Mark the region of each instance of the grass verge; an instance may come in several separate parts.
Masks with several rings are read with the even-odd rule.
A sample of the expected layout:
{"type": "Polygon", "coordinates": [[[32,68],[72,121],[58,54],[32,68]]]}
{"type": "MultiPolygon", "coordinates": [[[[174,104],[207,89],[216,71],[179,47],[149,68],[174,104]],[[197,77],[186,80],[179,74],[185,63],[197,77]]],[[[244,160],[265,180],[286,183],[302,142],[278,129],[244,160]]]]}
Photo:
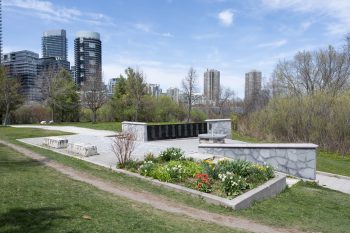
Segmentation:
{"type": "Polygon", "coordinates": [[[238,232],[231,229],[212,224],[201,222],[171,214],[165,214],[146,205],[130,201],[124,198],[117,197],[99,190],[90,185],[74,181],[57,172],[23,156],[0,144],[0,199],[0,232],[25,232],[29,233],[46,232],[233,232],[238,232]]]}
{"type": "MultiPolygon", "coordinates": [[[[0,128],[0,138],[25,147],[61,163],[79,170],[87,172],[93,175],[109,181],[117,185],[124,185],[136,191],[146,191],[183,204],[212,212],[233,215],[243,216],[261,222],[277,226],[292,228],[298,228],[306,231],[327,232],[347,232],[350,227],[350,195],[345,194],[333,191],[308,183],[301,183],[283,192],[276,198],[257,203],[250,209],[239,211],[232,211],[222,207],[211,205],[198,198],[194,198],[186,194],[176,192],[152,185],[148,182],[121,174],[115,173],[107,169],[73,158],[69,157],[47,150],[26,145],[15,140],[15,138],[24,138],[27,134],[26,129],[4,128],[0,128]]],[[[29,135],[41,136],[42,130],[37,129],[29,135]]]]}

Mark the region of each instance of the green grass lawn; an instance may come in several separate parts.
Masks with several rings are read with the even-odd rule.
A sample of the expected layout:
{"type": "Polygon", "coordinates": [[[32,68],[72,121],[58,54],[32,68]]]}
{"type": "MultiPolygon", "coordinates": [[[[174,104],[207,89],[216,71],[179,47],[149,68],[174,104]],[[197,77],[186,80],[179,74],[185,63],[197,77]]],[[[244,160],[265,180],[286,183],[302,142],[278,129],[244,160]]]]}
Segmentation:
{"type": "MultiPolygon", "coordinates": [[[[16,137],[23,138],[27,135],[24,129],[8,128],[0,128],[0,139],[5,139],[23,146],[61,163],[82,171],[88,172],[93,175],[111,182],[117,185],[125,186],[137,191],[146,191],[183,204],[217,213],[242,216],[261,222],[273,225],[294,228],[299,228],[306,231],[327,232],[349,232],[350,226],[350,195],[344,194],[319,187],[309,183],[301,183],[283,192],[276,198],[257,203],[251,208],[247,210],[238,211],[234,211],[218,206],[211,205],[198,198],[195,198],[183,193],[179,193],[160,187],[151,185],[149,182],[113,172],[108,169],[73,158],[65,156],[51,151],[30,146],[21,143],[14,140],[16,137]]],[[[29,134],[39,136],[44,131],[36,129],[36,133],[32,132],[29,134]]]]}
{"type": "Polygon", "coordinates": [[[156,210],[148,206],[106,193],[84,183],[74,181],[57,172],[23,156],[0,144],[0,200],[0,232],[14,233],[19,232],[35,233],[42,232],[238,232],[231,229],[212,224],[201,222],[156,210]]]}

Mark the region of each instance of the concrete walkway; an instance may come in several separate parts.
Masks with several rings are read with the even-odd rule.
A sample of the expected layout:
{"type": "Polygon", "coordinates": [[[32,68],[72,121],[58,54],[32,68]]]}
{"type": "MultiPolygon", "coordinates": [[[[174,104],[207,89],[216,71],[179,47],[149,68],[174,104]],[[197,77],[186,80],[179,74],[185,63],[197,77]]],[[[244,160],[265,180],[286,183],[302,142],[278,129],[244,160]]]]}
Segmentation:
{"type": "MultiPolygon", "coordinates": [[[[76,135],[68,135],[63,137],[74,143],[77,142],[82,142],[97,145],[99,155],[84,158],[84,160],[107,167],[115,167],[117,160],[112,150],[113,135],[117,132],[104,130],[97,130],[71,126],[60,126],[38,125],[14,125],[11,127],[24,128],[37,128],[49,130],[55,130],[72,133],[76,135]]],[[[157,154],[169,147],[177,147],[182,149],[188,157],[192,157],[196,159],[205,159],[213,156],[198,153],[198,138],[188,138],[184,139],[180,139],[144,142],[138,142],[133,153],[134,158],[141,160],[143,159],[146,152],[150,152],[156,155],[157,154]]],[[[317,171],[316,180],[320,185],[330,189],[350,194],[350,178],[328,173],[318,172],[317,171]]],[[[20,141],[37,146],[41,146],[43,142],[43,138],[28,138],[26,139],[20,139],[20,141]]],[[[225,143],[244,143],[240,141],[228,140],[226,138],[225,143]]],[[[51,149],[57,152],[68,155],[63,149],[51,149]]]]}
{"type": "Polygon", "coordinates": [[[152,194],[145,191],[141,192],[132,190],[127,187],[119,186],[96,177],[89,174],[64,165],[24,148],[5,141],[0,140],[0,144],[3,144],[11,148],[24,155],[40,162],[44,165],[49,167],[67,176],[72,179],[89,184],[103,191],[151,206],[162,211],[205,222],[208,222],[244,231],[260,233],[293,233],[302,232],[295,229],[287,229],[274,227],[261,224],[248,219],[239,217],[213,213],[198,209],[174,202],[152,194]]]}
{"type": "Polygon", "coordinates": [[[345,193],[350,194],[350,177],[338,175],[330,173],[328,173],[317,171],[316,178],[317,181],[319,185],[330,189],[339,191],[345,193]]]}

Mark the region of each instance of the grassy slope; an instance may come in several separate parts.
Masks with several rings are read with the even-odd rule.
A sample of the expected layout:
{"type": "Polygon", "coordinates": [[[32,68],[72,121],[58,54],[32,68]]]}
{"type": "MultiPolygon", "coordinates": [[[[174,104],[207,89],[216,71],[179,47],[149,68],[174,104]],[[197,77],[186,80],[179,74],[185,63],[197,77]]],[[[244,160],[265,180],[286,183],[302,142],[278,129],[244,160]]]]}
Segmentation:
{"type": "Polygon", "coordinates": [[[89,185],[71,180],[51,169],[42,166],[36,162],[24,157],[0,144],[0,200],[0,232],[80,232],[230,232],[234,230],[211,224],[205,223],[161,212],[143,204],[137,203],[100,191],[89,185]],[[91,220],[83,219],[85,215],[90,216],[91,220]]]}
{"type": "MultiPolygon", "coordinates": [[[[350,157],[349,155],[345,156],[342,156],[336,153],[334,153],[323,151],[318,150],[317,153],[317,170],[346,176],[350,176],[350,157]]],[[[261,143],[261,141],[257,140],[257,139],[245,136],[243,136],[236,132],[233,132],[233,136],[232,134],[233,139],[247,142],[256,143],[261,143]]]]}
{"type": "MultiPolygon", "coordinates": [[[[212,212],[244,216],[255,220],[273,225],[289,227],[297,227],[304,230],[328,232],[347,232],[350,227],[350,195],[348,195],[322,188],[306,183],[302,183],[287,190],[281,194],[276,198],[257,203],[251,209],[236,212],[220,207],[208,204],[198,198],[194,198],[188,195],[168,190],[164,188],[153,186],[147,182],[120,174],[114,173],[107,169],[76,159],[58,154],[51,151],[34,147],[25,146],[43,155],[65,164],[107,180],[119,185],[125,185],[135,190],[145,191],[194,207],[207,210],[212,212]]],[[[22,135],[22,138],[26,136],[26,132],[22,129],[4,128],[0,128],[0,138],[23,145],[13,139],[22,135]]],[[[36,136],[40,136],[43,130],[36,130],[36,136]]],[[[33,131],[30,136],[35,136],[33,131]]]]}

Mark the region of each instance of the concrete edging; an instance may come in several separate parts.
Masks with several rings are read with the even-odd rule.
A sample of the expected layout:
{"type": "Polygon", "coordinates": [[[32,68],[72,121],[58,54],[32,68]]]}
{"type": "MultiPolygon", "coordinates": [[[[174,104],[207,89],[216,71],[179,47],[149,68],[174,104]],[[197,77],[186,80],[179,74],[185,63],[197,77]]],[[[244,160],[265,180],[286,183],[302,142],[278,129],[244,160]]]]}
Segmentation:
{"type": "Polygon", "coordinates": [[[155,185],[167,188],[176,191],[189,194],[189,195],[202,198],[207,202],[212,204],[219,205],[231,208],[235,210],[247,208],[251,206],[254,202],[266,199],[275,196],[285,189],[286,185],[286,175],[281,173],[275,172],[275,177],[261,185],[235,198],[230,200],[226,198],[219,197],[212,194],[205,193],[195,190],[181,186],[176,184],[164,182],[148,177],[143,176],[137,173],[135,173],[114,167],[110,167],[105,165],[101,163],[88,161],[89,160],[85,157],[78,156],[67,153],[64,149],[56,149],[29,143],[17,139],[17,140],[30,145],[45,149],[51,150],[57,153],[71,157],[91,163],[96,165],[101,166],[116,172],[147,181],[155,185]]]}

